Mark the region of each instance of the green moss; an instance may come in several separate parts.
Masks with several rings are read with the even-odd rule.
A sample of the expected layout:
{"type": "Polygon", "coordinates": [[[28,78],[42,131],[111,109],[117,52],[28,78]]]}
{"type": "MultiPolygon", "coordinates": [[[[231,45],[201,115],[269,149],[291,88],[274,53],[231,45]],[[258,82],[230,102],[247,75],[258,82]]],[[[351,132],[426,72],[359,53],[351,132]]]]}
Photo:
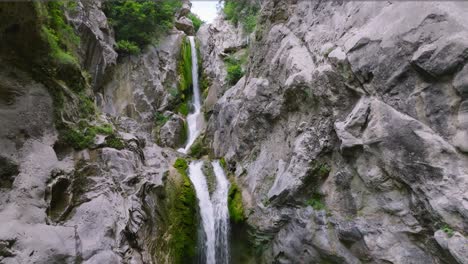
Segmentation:
{"type": "Polygon", "coordinates": [[[227,164],[227,163],[224,157],[223,157],[218,161],[220,161],[220,165],[225,169],[223,170],[227,170],[228,169],[227,164]]]}
{"type": "Polygon", "coordinates": [[[177,158],[173,166],[173,167],[177,169],[179,173],[184,174],[186,174],[186,170],[188,169],[188,164],[186,160],[182,158],[177,158]]]}
{"type": "Polygon", "coordinates": [[[191,263],[196,253],[197,237],[197,230],[198,226],[197,219],[197,200],[195,191],[191,182],[187,174],[188,164],[186,160],[182,158],[177,158],[173,166],[177,169],[181,177],[180,182],[174,184],[174,188],[169,190],[171,204],[169,207],[169,217],[168,221],[170,225],[168,229],[169,237],[168,245],[173,259],[172,263],[191,263]]]}
{"type": "Polygon", "coordinates": [[[177,112],[181,114],[182,115],[187,116],[189,112],[188,104],[185,100],[184,102],[180,103],[178,107],[177,108],[177,112]]]}
{"type": "Polygon", "coordinates": [[[190,148],[188,154],[194,158],[199,159],[203,156],[208,154],[209,153],[209,149],[206,146],[204,142],[204,138],[205,137],[201,136],[197,138],[190,148]]]}
{"type": "Polygon", "coordinates": [[[125,148],[125,142],[119,137],[115,135],[109,135],[111,136],[107,136],[105,140],[105,144],[107,147],[114,148],[120,150],[125,148]]]}
{"type": "Polygon", "coordinates": [[[192,65],[191,56],[192,56],[190,43],[189,42],[187,38],[184,38],[181,47],[178,63],[179,85],[179,90],[183,93],[189,91],[192,86],[193,82],[192,77],[192,65]]]}
{"type": "Polygon", "coordinates": [[[241,192],[236,183],[232,182],[230,187],[228,195],[228,208],[230,216],[231,221],[235,222],[236,223],[240,223],[244,222],[245,218],[241,192]]]}
{"type": "Polygon", "coordinates": [[[190,99],[192,91],[192,87],[193,83],[192,76],[191,47],[189,42],[186,37],[182,43],[178,61],[177,69],[179,78],[178,86],[177,90],[169,90],[173,99],[174,110],[179,113],[185,116],[188,115],[189,111],[188,103],[190,99]]]}

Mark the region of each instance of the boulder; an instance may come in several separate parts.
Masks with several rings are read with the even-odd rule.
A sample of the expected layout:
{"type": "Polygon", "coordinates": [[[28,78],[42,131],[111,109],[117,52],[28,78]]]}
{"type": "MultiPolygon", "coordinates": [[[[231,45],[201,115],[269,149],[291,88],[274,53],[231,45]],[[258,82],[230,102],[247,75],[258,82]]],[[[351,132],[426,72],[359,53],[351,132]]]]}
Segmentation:
{"type": "Polygon", "coordinates": [[[179,30],[183,31],[186,34],[190,36],[192,36],[196,33],[195,32],[194,26],[191,20],[184,16],[179,18],[175,21],[175,27],[179,30]]]}

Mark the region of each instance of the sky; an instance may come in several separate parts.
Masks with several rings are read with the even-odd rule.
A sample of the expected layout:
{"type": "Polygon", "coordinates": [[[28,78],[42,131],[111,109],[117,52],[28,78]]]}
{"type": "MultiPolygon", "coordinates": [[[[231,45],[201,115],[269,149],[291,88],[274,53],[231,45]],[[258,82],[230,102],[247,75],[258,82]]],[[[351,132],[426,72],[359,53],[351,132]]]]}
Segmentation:
{"type": "Polygon", "coordinates": [[[211,23],[217,15],[217,9],[218,1],[216,0],[200,1],[202,0],[192,0],[191,2],[192,4],[191,11],[196,14],[204,21],[208,23],[211,23]]]}

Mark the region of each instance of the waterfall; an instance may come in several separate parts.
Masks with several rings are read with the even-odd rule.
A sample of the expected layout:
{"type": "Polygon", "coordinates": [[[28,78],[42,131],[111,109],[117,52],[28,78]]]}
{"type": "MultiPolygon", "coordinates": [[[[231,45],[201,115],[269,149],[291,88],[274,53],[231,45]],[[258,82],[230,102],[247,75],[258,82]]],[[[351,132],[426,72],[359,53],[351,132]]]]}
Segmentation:
{"type": "Polygon", "coordinates": [[[215,258],[215,239],[216,235],[214,214],[214,210],[212,202],[209,193],[205,175],[203,173],[201,168],[203,165],[203,161],[192,161],[189,166],[189,177],[194,186],[197,197],[199,202],[201,221],[203,230],[205,234],[204,238],[205,240],[203,244],[204,245],[200,245],[205,256],[206,256],[206,261],[203,263],[212,264],[216,263],[215,258]]]}
{"type": "Polygon", "coordinates": [[[212,198],[214,209],[215,228],[216,246],[216,258],[219,263],[229,263],[229,245],[228,241],[229,237],[229,219],[228,202],[229,182],[227,179],[223,169],[218,161],[213,161],[212,164],[216,178],[217,183],[217,187],[212,198]]]}
{"type": "MultiPolygon", "coordinates": [[[[189,166],[189,177],[195,189],[199,204],[201,224],[204,234],[199,246],[202,251],[202,258],[201,263],[212,264],[218,263],[225,264],[229,264],[229,224],[228,199],[229,183],[223,170],[218,161],[213,161],[212,164],[216,179],[216,188],[211,197],[209,192],[206,178],[202,171],[203,161],[192,161],[189,166]]],[[[181,153],[187,153],[193,143],[200,134],[204,123],[203,116],[201,113],[201,102],[198,78],[198,65],[197,52],[194,37],[190,36],[189,38],[191,46],[192,60],[193,99],[192,101],[193,111],[187,116],[188,134],[188,139],[185,148],[178,149],[181,153]]]]}
{"type": "Polygon", "coordinates": [[[193,36],[188,36],[191,47],[192,72],[193,88],[193,96],[192,101],[193,111],[187,116],[188,134],[188,139],[185,148],[178,150],[183,153],[187,153],[193,143],[199,135],[203,126],[204,121],[201,112],[201,100],[199,87],[198,76],[198,64],[197,51],[195,41],[193,36]]]}

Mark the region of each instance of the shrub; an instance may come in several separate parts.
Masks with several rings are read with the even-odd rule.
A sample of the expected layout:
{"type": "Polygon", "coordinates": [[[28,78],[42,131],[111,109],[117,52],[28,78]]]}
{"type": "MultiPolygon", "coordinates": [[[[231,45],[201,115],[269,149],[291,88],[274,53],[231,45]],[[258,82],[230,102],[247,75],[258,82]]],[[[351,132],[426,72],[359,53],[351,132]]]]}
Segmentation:
{"type": "Polygon", "coordinates": [[[125,40],[121,40],[117,42],[117,51],[120,53],[132,55],[140,53],[141,50],[140,49],[136,43],[129,41],[125,40]]]}
{"type": "Polygon", "coordinates": [[[244,74],[244,69],[243,71],[242,65],[244,61],[242,59],[238,59],[233,56],[230,56],[225,59],[225,61],[227,74],[226,79],[229,85],[234,85],[242,78],[244,74]]]}
{"type": "Polygon", "coordinates": [[[111,136],[107,136],[105,140],[105,144],[107,147],[114,148],[120,150],[125,148],[125,142],[119,137],[115,135],[109,135],[111,136]]]}
{"type": "Polygon", "coordinates": [[[205,22],[201,20],[196,14],[190,13],[187,17],[191,20],[194,26],[195,32],[197,32],[201,26],[201,25],[205,22]]]}
{"type": "Polygon", "coordinates": [[[226,16],[226,19],[232,22],[232,23],[237,26],[239,22],[243,27],[246,32],[249,33],[253,32],[256,26],[258,13],[260,8],[259,4],[256,2],[252,3],[252,1],[248,0],[226,0],[223,10],[226,16]]]}
{"type": "Polygon", "coordinates": [[[79,63],[75,53],[80,42],[79,38],[75,33],[71,25],[67,24],[65,18],[63,11],[67,7],[63,1],[49,1],[43,5],[38,7],[43,9],[39,13],[45,16],[45,22],[41,28],[41,38],[48,44],[50,51],[50,55],[53,61],[58,64],[71,65],[78,67],[79,63]]]}
{"type": "Polygon", "coordinates": [[[236,223],[242,223],[245,219],[244,211],[241,192],[238,187],[236,183],[232,183],[229,190],[228,195],[228,208],[230,216],[231,221],[235,222],[236,223]]]}
{"type": "Polygon", "coordinates": [[[115,36],[117,41],[120,45],[122,52],[137,52],[136,45],[140,50],[147,45],[155,42],[160,37],[173,27],[173,23],[175,12],[182,5],[179,0],[117,0],[113,1],[106,1],[104,5],[104,11],[115,31],[115,36]]]}
{"type": "Polygon", "coordinates": [[[326,207],[324,203],[323,203],[320,195],[318,194],[314,194],[311,199],[307,200],[305,203],[310,206],[315,210],[322,210],[326,209],[326,207]]]}

